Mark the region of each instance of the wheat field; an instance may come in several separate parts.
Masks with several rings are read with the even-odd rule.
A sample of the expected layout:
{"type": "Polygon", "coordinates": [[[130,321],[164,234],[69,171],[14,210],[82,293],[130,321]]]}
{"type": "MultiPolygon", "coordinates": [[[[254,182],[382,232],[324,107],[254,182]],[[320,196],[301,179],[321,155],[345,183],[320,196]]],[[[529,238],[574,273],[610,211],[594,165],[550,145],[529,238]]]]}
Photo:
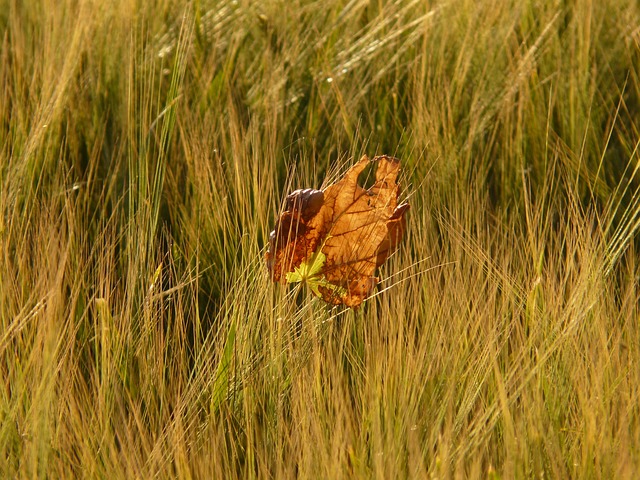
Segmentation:
{"type": "Polygon", "coordinates": [[[640,6],[635,0],[388,0],[232,0],[0,0],[0,478],[622,478],[640,477],[640,6]],[[379,271],[380,287],[361,309],[331,308],[304,288],[271,283],[264,260],[268,239],[288,191],[330,184],[363,155],[393,154],[402,160],[401,197],[411,204],[403,245],[379,271]]]}

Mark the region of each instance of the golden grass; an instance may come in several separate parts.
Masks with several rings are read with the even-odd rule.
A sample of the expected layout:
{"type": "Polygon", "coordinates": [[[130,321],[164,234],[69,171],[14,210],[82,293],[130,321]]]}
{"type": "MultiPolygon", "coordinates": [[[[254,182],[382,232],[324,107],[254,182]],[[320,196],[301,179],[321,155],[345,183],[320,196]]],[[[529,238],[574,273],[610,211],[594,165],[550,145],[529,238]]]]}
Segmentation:
{"type": "Polygon", "coordinates": [[[640,342],[638,234],[640,223],[640,7],[631,0],[557,2],[441,1],[356,2],[212,1],[176,2],[1,0],[0,5],[0,389],[0,473],[3,478],[238,478],[485,478],[636,478],[640,471],[640,342]],[[405,166],[403,182],[412,205],[406,242],[382,270],[382,289],[358,311],[330,309],[307,293],[270,283],[263,260],[265,244],[286,192],[319,185],[365,153],[398,155],[405,166]]]}

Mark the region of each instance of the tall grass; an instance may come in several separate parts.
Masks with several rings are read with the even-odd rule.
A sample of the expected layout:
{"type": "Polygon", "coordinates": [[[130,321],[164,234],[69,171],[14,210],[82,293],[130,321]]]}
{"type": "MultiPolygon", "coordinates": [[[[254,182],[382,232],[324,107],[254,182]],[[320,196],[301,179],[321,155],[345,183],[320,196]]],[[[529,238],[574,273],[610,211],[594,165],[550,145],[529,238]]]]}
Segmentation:
{"type": "Polygon", "coordinates": [[[636,478],[640,473],[640,268],[637,233],[640,222],[640,7],[632,0],[534,2],[488,0],[355,2],[157,0],[151,1],[0,0],[0,475],[4,477],[153,478],[288,478],[479,478],[636,478]],[[358,311],[330,309],[308,293],[270,283],[263,260],[266,242],[287,191],[326,184],[362,154],[394,154],[403,160],[403,194],[412,204],[407,235],[399,252],[381,269],[382,289],[358,311]]]}

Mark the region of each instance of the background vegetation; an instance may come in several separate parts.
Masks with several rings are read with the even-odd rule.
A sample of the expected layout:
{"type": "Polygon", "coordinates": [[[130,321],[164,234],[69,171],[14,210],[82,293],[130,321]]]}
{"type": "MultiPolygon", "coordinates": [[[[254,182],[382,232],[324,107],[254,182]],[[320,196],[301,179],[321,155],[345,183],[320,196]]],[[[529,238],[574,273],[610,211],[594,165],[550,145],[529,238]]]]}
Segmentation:
{"type": "Polygon", "coordinates": [[[635,0],[269,1],[0,0],[0,477],[101,478],[288,478],[449,478],[636,478],[640,473],[640,343],[638,229],[640,225],[640,8],[635,0]],[[381,292],[358,311],[330,309],[311,295],[270,283],[263,260],[267,238],[287,191],[329,182],[362,154],[393,153],[404,161],[403,196],[411,202],[407,240],[381,272],[381,292]]]}

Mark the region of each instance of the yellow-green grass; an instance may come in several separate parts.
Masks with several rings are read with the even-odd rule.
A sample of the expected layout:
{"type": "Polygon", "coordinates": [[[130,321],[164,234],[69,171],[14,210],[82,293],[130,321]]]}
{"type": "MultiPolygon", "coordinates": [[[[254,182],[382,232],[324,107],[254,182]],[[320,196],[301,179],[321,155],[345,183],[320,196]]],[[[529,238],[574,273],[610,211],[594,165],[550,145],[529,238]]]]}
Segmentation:
{"type": "Polygon", "coordinates": [[[0,0],[0,478],[519,478],[637,478],[640,474],[640,268],[637,232],[640,222],[640,7],[635,0],[515,1],[178,1],[0,0]],[[406,239],[382,270],[379,292],[358,311],[330,308],[303,288],[271,284],[263,258],[268,237],[287,191],[329,183],[364,153],[396,155],[404,164],[402,196],[411,202],[406,239]]]}

